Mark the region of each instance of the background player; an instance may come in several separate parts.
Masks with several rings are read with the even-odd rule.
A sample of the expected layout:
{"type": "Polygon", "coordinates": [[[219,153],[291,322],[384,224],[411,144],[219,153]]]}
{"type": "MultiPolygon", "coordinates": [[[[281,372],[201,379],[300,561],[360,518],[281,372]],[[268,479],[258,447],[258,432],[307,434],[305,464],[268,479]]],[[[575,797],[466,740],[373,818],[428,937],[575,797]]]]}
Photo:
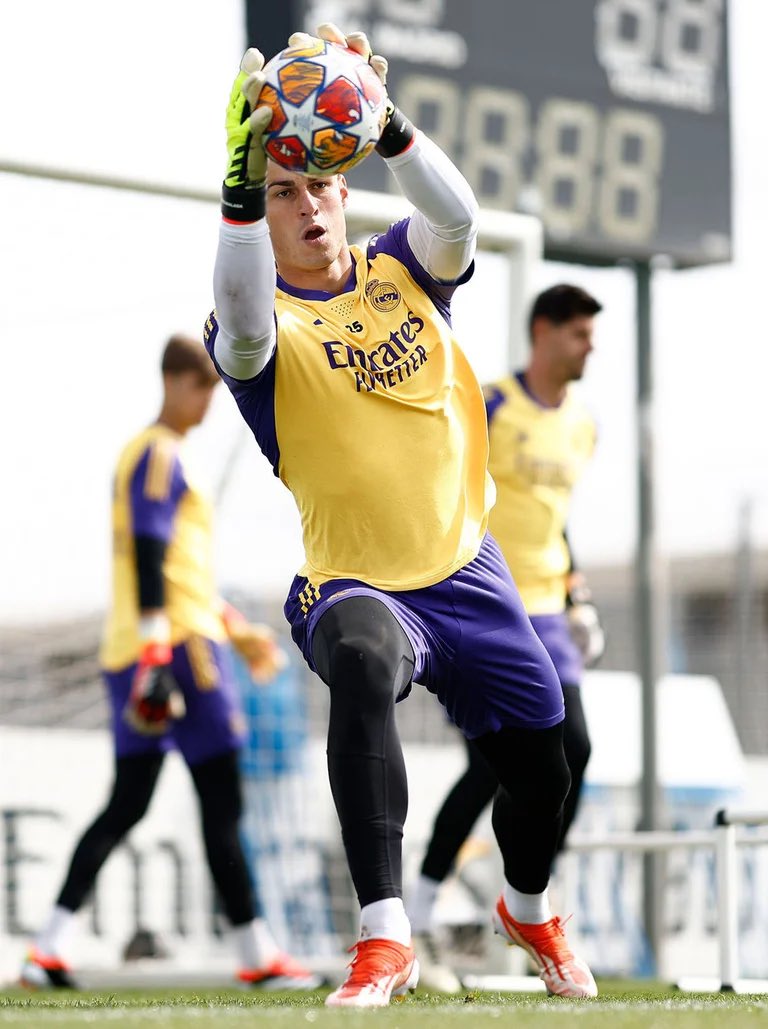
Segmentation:
{"type": "MultiPolygon", "coordinates": [[[[530,355],[526,368],[484,389],[490,440],[489,468],[497,486],[497,499],[488,523],[508,564],[534,628],[553,661],[562,687],[565,702],[564,747],[571,777],[558,846],[560,851],[576,813],[591,748],[579,689],[584,665],[596,662],[604,650],[604,636],[584,578],[575,568],[565,530],[572,490],[593,450],[596,430],[591,416],[569,386],[581,378],[593,346],[594,318],[602,309],[598,301],[576,285],[560,284],[542,292],[533,302],[529,317],[530,355]]],[[[478,817],[492,798],[499,784],[476,744],[467,741],[467,769],[450,790],[437,815],[418,878],[410,896],[409,913],[420,956],[422,981],[450,993],[461,988],[456,976],[441,960],[433,932],[433,910],[439,889],[478,817]]]]}
{"type": "MultiPolygon", "coordinates": [[[[329,689],[328,770],[348,862],[361,908],[360,934],[348,978],[327,1000],[330,1005],[379,1006],[417,982],[417,966],[402,897],[401,843],[408,788],[393,707],[417,681],[436,694],[463,733],[475,741],[503,785],[494,805],[494,825],[504,860],[506,882],[494,914],[497,931],[532,954],[551,993],[593,997],[597,988],[587,966],[572,954],[547,900],[547,885],[569,778],[562,745],[563,694],[551,661],[530,625],[500,552],[485,528],[494,488],[487,472],[487,436],[481,390],[449,326],[453,290],[471,275],[477,228],[477,203],[466,182],[442,152],[392,105],[377,149],[416,211],[361,249],[347,244],[344,212],[348,191],[343,176],[305,177],[266,161],[262,138],[272,111],[256,107],[264,80],[262,54],[248,50],[233,87],[227,117],[229,165],[222,196],[223,216],[214,275],[216,310],[206,325],[206,343],[261,448],[297,501],[307,557],[284,606],[296,644],[329,689]]],[[[366,37],[324,25],[319,34],[360,51],[385,81],[386,60],[372,55],[366,37]]]]}
{"type": "Polygon", "coordinates": [[[107,805],[78,841],[59,896],[23,966],[21,982],[31,987],[73,987],[75,983],[64,957],[75,917],[109,854],[147,811],[166,752],[177,747],[187,763],[199,799],[206,856],[227,917],[232,925],[240,964],[238,978],[249,985],[271,988],[313,988],[320,981],[279,949],[260,912],[240,844],[241,787],[238,756],[244,728],[237,702],[227,640],[236,647],[258,679],[268,679],[277,670],[282,656],[268,627],[249,625],[242,615],[220,599],[214,589],[211,504],[190,475],[183,448],[184,436],[205,417],[218,377],[202,344],[178,334],[169,340],[162,355],[163,401],[158,420],[129,441],[118,460],[113,487],[113,544],[112,599],[99,656],[109,696],[115,752],[115,777],[107,805]]]}

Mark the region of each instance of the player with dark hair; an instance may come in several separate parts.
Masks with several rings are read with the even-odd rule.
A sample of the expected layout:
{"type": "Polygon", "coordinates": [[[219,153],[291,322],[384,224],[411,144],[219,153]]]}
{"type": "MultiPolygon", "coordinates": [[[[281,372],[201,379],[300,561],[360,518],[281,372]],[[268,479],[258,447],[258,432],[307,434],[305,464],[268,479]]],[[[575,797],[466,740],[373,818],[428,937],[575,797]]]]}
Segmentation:
{"type": "MultiPolygon", "coordinates": [[[[558,284],[537,295],[531,307],[529,322],[531,352],[526,368],[484,389],[490,437],[489,467],[497,487],[497,499],[488,524],[511,571],[532,624],[554,663],[563,691],[565,708],[563,742],[571,778],[557,848],[560,852],[576,813],[591,747],[582,705],[580,685],[584,664],[593,665],[604,652],[604,635],[584,577],[576,570],[566,534],[566,522],[572,489],[593,450],[596,432],[592,418],[570,389],[571,382],[581,379],[593,343],[594,319],[603,307],[578,285],[558,284]]],[[[460,981],[442,960],[433,929],[433,910],[439,889],[476,821],[495,793],[499,782],[475,742],[467,740],[467,768],[448,793],[436,817],[418,877],[409,898],[409,914],[421,959],[423,981],[448,993],[460,990],[460,981]]]]}
{"type": "MultiPolygon", "coordinates": [[[[393,710],[416,682],[438,696],[449,716],[482,753],[503,786],[494,805],[494,825],[504,860],[505,883],[494,914],[497,931],[532,955],[550,992],[568,996],[595,996],[596,986],[587,965],[573,954],[547,900],[547,886],[570,778],[562,746],[563,697],[555,668],[529,622],[503,557],[486,528],[494,490],[487,468],[487,436],[482,391],[450,327],[450,301],[456,287],[472,276],[478,205],[466,181],[443,153],[392,105],[377,150],[416,210],[361,249],[347,242],[344,210],[349,192],[343,175],[304,177],[267,160],[262,141],[272,110],[257,106],[264,79],[262,55],[253,48],[246,53],[232,90],[227,118],[230,163],[222,192],[223,215],[214,276],[216,309],[206,324],[207,346],[263,452],[295,498],[302,521],[306,561],[290,588],[285,610],[295,643],[329,690],[328,773],[351,875],[361,907],[360,932],[347,980],[327,998],[328,1005],[381,1006],[417,983],[418,967],[402,897],[401,849],[408,783],[393,710]]],[[[362,53],[385,82],[386,60],[371,53],[366,36],[323,25],[318,34],[362,53]]],[[[289,44],[308,43],[308,36],[295,33],[289,44]]]]}
{"type": "Polygon", "coordinates": [[[276,672],[282,654],[267,626],[251,625],[214,590],[211,504],[188,473],[183,443],[186,432],[203,421],[219,378],[201,341],[177,334],[168,341],[162,356],[163,400],[158,419],[129,441],[118,459],[113,486],[113,542],[112,601],[103,636],[100,661],[109,696],[115,753],[115,777],[107,804],[79,840],[57,899],[22,968],[21,982],[30,987],[75,987],[65,954],[77,912],[92,889],[101,867],[122,839],[147,811],[167,751],[176,747],[188,765],[199,801],[205,849],[209,867],[234,935],[240,963],[239,979],[246,984],[272,989],[315,988],[320,980],[279,949],[260,911],[240,843],[241,785],[238,757],[244,731],[228,647],[231,642],[259,678],[268,679],[276,672]]]}

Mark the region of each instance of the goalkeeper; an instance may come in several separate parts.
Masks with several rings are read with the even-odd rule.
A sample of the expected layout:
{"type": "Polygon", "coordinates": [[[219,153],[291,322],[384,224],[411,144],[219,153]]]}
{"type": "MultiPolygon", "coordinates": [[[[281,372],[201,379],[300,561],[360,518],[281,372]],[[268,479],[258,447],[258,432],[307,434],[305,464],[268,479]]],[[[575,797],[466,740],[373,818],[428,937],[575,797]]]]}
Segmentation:
{"type": "Polygon", "coordinates": [[[212,506],[188,472],[183,443],[186,432],[203,421],[219,377],[200,341],[177,334],[168,341],[162,356],[163,402],[157,420],[129,441],[118,459],[113,486],[113,543],[112,598],[99,657],[110,703],[115,755],[115,777],[106,806],[78,841],[61,891],[22,968],[22,983],[31,987],[75,987],[66,959],[67,946],[77,913],[110,853],[147,811],[166,752],[177,747],[187,764],[199,799],[205,848],[210,870],[232,929],[239,960],[238,978],[250,986],[276,988],[315,988],[319,980],[279,949],[261,913],[240,843],[241,785],[238,761],[244,726],[237,704],[235,680],[227,645],[231,643],[243,657],[257,680],[268,681],[285,659],[268,627],[249,624],[241,614],[217,597],[213,585],[212,506]]]}
{"type": "MultiPolygon", "coordinates": [[[[563,695],[552,661],[533,630],[497,544],[486,531],[494,487],[487,470],[488,440],[482,391],[451,327],[452,294],[473,274],[478,204],[466,181],[442,151],[391,103],[376,151],[413,207],[412,213],[361,247],[348,243],[344,213],[349,191],[343,175],[303,177],[266,160],[262,138],[273,114],[258,104],[264,79],[262,54],[247,51],[232,90],[227,117],[229,164],[222,193],[222,220],[214,274],[215,311],[205,325],[206,344],[265,456],[294,497],[301,517],[306,560],[290,587],[285,609],[295,643],[329,689],[328,773],[350,871],[361,908],[359,936],[348,977],[325,1001],[331,1006],[380,1007],[418,982],[418,963],[402,898],[402,832],[407,809],[407,780],[394,710],[416,684],[435,694],[457,726],[479,748],[501,785],[494,806],[494,827],[504,862],[504,880],[493,916],[497,933],[531,954],[550,993],[589,998],[598,992],[589,968],[569,947],[560,921],[550,910],[547,887],[570,777],[562,745],[563,695]]],[[[320,35],[358,50],[385,82],[387,61],[373,54],[364,35],[322,25],[320,35]]],[[[299,33],[289,41],[307,45],[299,33]]]]}
{"type": "MultiPolygon", "coordinates": [[[[490,441],[489,468],[497,486],[497,499],[488,523],[511,571],[532,624],[553,662],[563,689],[565,712],[563,743],[572,783],[564,805],[558,852],[562,847],[576,813],[591,748],[579,689],[583,667],[597,663],[604,650],[604,634],[583,575],[576,570],[565,530],[572,489],[593,451],[596,426],[569,386],[582,377],[593,344],[594,318],[602,309],[598,301],[578,286],[560,283],[536,296],[529,315],[530,357],[525,368],[484,389],[490,441]]],[[[431,918],[438,891],[478,817],[493,797],[499,782],[472,741],[467,743],[468,767],[447,795],[437,815],[419,874],[410,897],[409,912],[415,936],[421,947],[421,980],[427,985],[453,993],[461,987],[458,978],[441,960],[431,918]]]]}

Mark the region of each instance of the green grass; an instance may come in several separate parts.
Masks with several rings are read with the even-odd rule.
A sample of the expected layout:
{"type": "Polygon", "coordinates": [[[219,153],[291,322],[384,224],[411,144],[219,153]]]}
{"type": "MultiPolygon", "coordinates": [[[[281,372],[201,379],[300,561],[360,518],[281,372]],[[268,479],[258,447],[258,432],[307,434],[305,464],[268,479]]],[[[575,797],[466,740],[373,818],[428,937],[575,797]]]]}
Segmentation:
{"type": "Polygon", "coordinates": [[[684,994],[656,984],[616,983],[602,984],[601,997],[593,1001],[570,1001],[536,995],[474,992],[453,998],[420,992],[385,1009],[363,1011],[330,1009],[323,1007],[324,991],[308,994],[270,994],[233,991],[130,991],[68,994],[41,992],[32,995],[13,989],[0,994],[0,1026],[17,1025],[45,1029],[56,1026],[141,1027],[159,1026],[174,1029],[203,1027],[272,1026],[282,1029],[341,1026],[345,1029],[416,1029],[501,1029],[538,1029],[542,1027],[597,1029],[678,1029],[687,1027],[749,1029],[768,1025],[768,997],[709,994],[684,994]]]}

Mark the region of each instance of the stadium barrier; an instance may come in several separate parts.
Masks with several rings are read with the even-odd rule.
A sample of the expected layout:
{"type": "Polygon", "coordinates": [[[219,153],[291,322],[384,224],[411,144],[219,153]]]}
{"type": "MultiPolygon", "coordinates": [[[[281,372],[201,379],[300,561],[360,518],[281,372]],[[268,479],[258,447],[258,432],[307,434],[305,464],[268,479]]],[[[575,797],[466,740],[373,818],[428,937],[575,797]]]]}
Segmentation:
{"type": "Polygon", "coordinates": [[[738,849],[746,847],[768,846],[768,832],[737,832],[738,828],[754,830],[758,827],[768,825],[768,813],[732,812],[721,809],[716,815],[714,828],[708,830],[644,831],[608,834],[603,837],[572,837],[568,843],[568,851],[576,853],[592,853],[603,850],[648,854],[679,850],[709,849],[714,852],[717,888],[718,979],[685,976],[676,983],[677,987],[687,992],[710,992],[714,991],[747,993],[768,992],[768,979],[740,979],[738,934],[739,898],[738,849]]]}

